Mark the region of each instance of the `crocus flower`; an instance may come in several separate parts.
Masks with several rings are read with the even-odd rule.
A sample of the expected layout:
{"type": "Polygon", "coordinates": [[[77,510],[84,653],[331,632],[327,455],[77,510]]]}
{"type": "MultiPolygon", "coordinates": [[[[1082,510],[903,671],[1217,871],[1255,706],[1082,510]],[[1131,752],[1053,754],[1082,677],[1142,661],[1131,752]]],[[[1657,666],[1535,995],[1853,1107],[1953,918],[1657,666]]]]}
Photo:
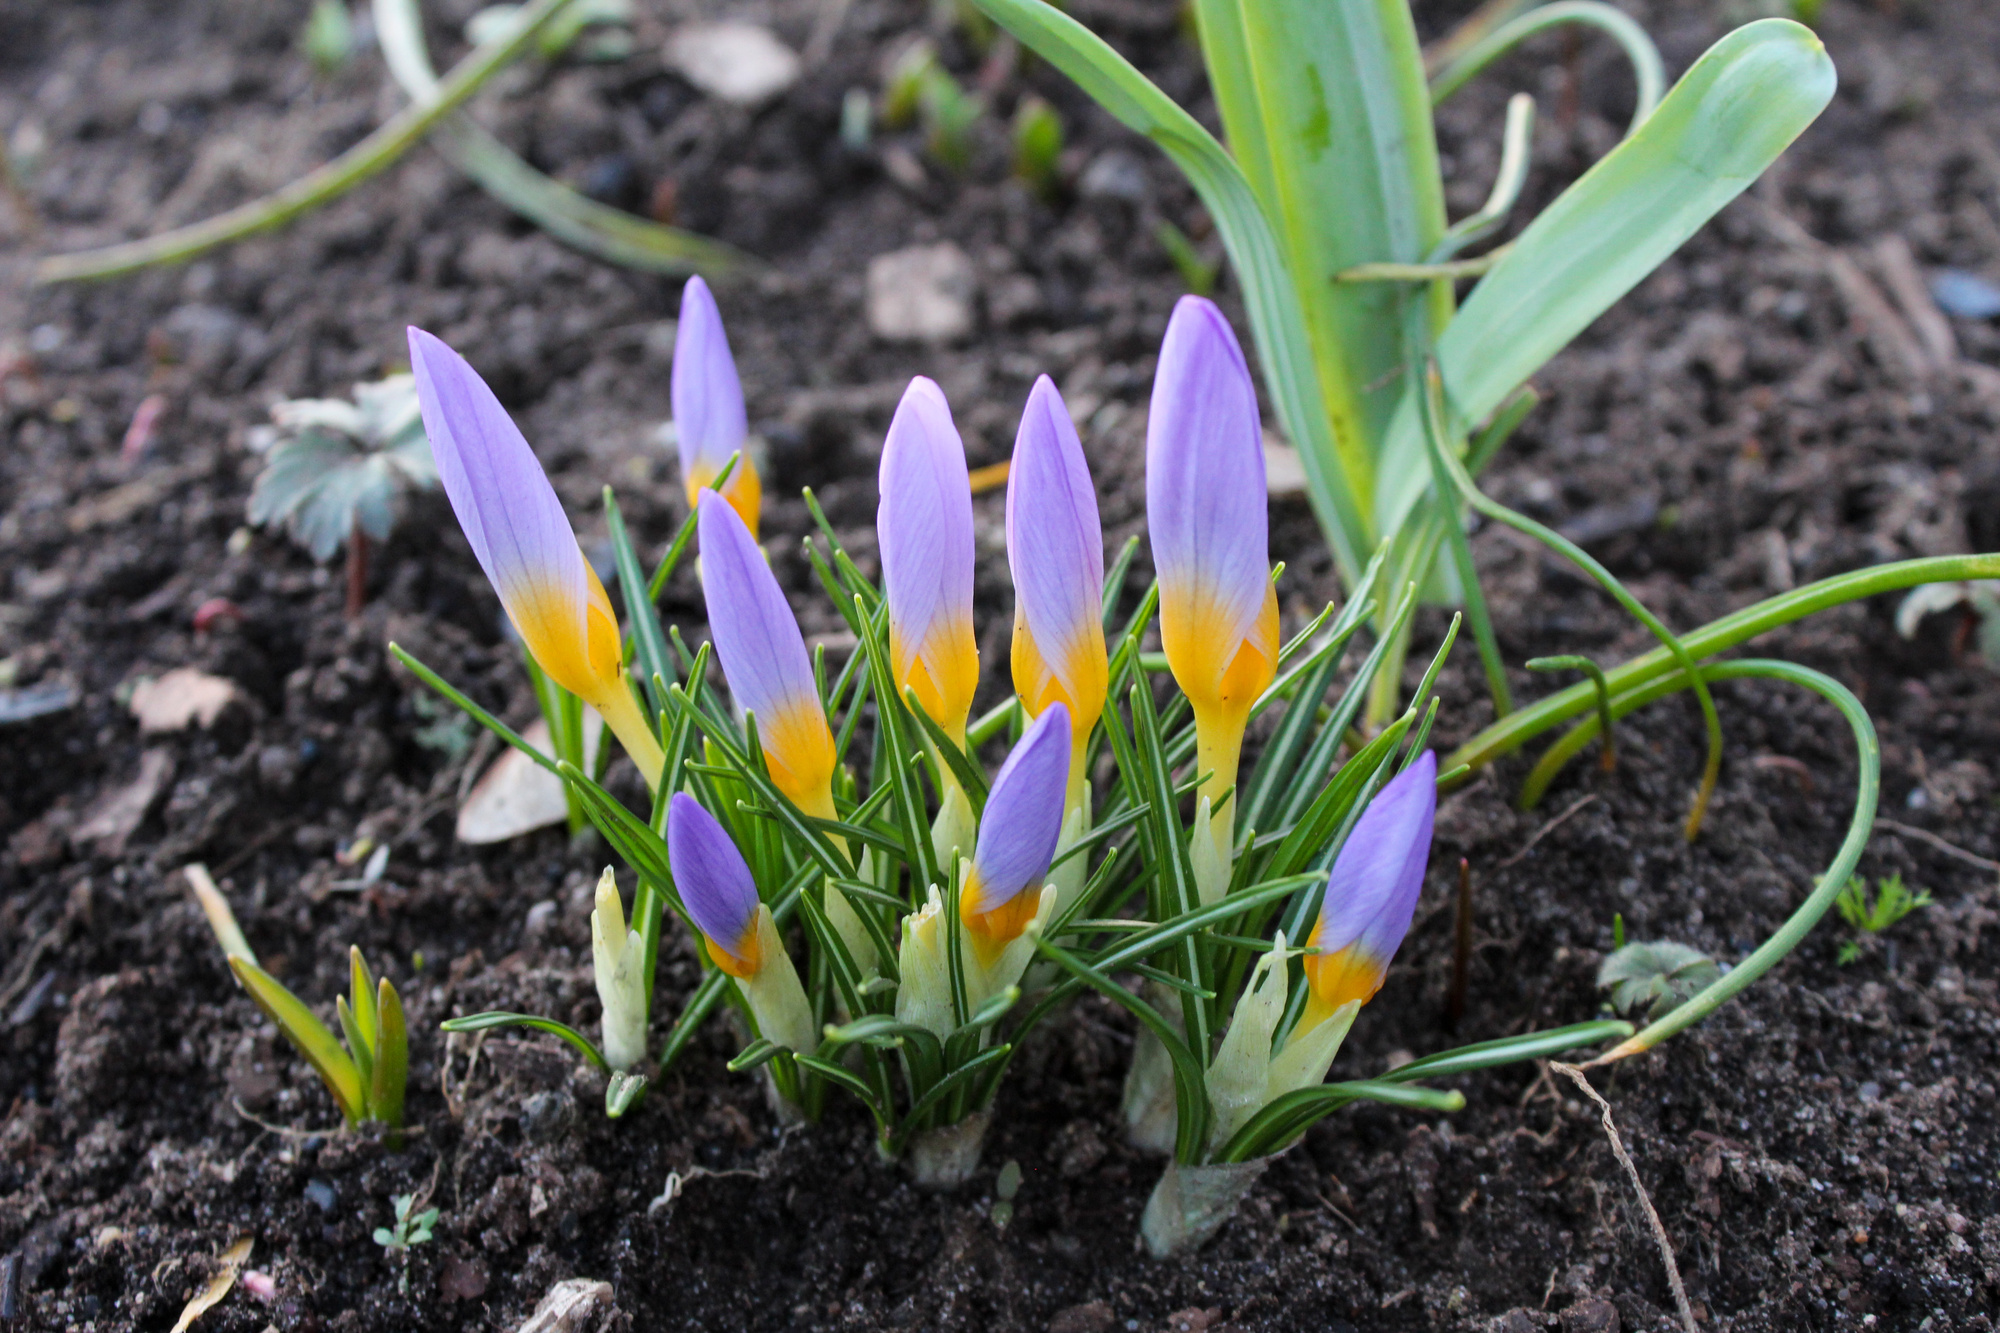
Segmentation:
{"type": "Polygon", "coordinates": [[[591,922],[595,985],[602,1005],[603,1056],[613,1070],[629,1070],[644,1059],[648,1016],[644,969],[645,951],[641,935],[627,925],[613,871],[607,867],[598,882],[591,922]]]}
{"type": "MultiPolygon", "coordinates": [[[[1163,341],[1150,404],[1146,470],[1148,527],[1159,584],[1162,646],[1174,676],[1195,713],[1198,770],[1211,774],[1202,790],[1211,800],[1234,784],[1249,708],[1274,678],[1279,648],[1277,607],[1267,556],[1267,498],[1259,413],[1247,364],[1227,321],[1213,302],[1186,295],[1176,305],[1163,341]]],[[[1233,800],[1212,811],[1219,846],[1228,848],[1233,800]]]]}
{"type": "Polygon", "coordinates": [[[975,554],[970,485],[962,442],[941,389],[922,376],[912,379],[897,408],[884,445],[879,474],[878,536],[889,617],[891,666],[899,688],[913,693],[931,720],[961,745],[978,678],[978,653],[972,623],[975,554]]]}
{"type": "Polygon", "coordinates": [[[1043,892],[1061,831],[1068,768],[1070,721],[1065,704],[1052,703],[1017,743],[995,778],[981,818],[974,854],[961,888],[960,916],[981,963],[990,966],[1001,950],[1018,938],[1042,908],[1043,892]]]}
{"type": "Polygon", "coordinates": [[[1007,491],[1006,526],[1009,561],[1017,596],[1011,661],[1015,687],[1029,716],[1038,718],[1055,702],[1066,706],[1072,730],[1070,778],[1072,806],[1082,795],[1084,747],[1101,713],[1107,690],[1107,656],[1102,624],[1102,591],[1105,575],[1102,535],[1095,492],[1075,427],[1058,391],[1046,375],[1033,384],[1017,433],[1007,491]]]}
{"type": "MultiPolygon", "coordinates": [[[[747,435],[747,415],[740,381],[715,300],[703,279],[693,275],[684,285],[671,377],[671,405],[676,429],[683,481],[691,507],[703,490],[710,487],[732,454],[743,452],[747,435]]],[[[759,526],[762,483],[746,454],[739,458],[721,490],[754,538],[759,526]]]]}
{"type": "Polygon", "coordinates": [[[651,784],[657,784],[665,758],[628,685],[621,664],[621,638],[615,614],[599,579],[582,553],[558,499],[527,442],[491,390],[463,358],[434,336],[413,327],[408,330],[409,349],[422,413],[441,483],[478,561],[531,655],[551,679],[598,710],[651,784]]]}
{"type": "Polygon", "coordinates": [[[763,1037],[795,1051],[811,1051],[816,1046],[814,1025],[796,970],[779,937],[769,908],[760,901],[750,869],[733,841],[717,820],[686,793],[676,793],[669,802],[667,837],[670,865],[686,913],[703,936],[711,962],[737,981],[763,1037]]]}
{"type": "Polygon", "coordinates": [[[1304,968],[1312,994],[1294,1037],[1319,1023],[1350,1002],[1366,1003],[1380,989],[1388,964],[1408,931],[1422,887],[1431,845],[1436,803],[1436,758],[1428,751],[1383,788],[1356,823],[1331,870],[1318,919],[1308,940],[1319,952],[1306,958],[1304,968]]]}
{"type": "Polygon", "coordinates": [[[755,715],[759,738],[773,783],[808,815],[834,818],[830,782],[835,766],[834,742],[816,688],[811,663],[792,611],[755,540],[736,511],[711,490],[698,501],[698,530],[710,634],[737,706],[755,715]]]}

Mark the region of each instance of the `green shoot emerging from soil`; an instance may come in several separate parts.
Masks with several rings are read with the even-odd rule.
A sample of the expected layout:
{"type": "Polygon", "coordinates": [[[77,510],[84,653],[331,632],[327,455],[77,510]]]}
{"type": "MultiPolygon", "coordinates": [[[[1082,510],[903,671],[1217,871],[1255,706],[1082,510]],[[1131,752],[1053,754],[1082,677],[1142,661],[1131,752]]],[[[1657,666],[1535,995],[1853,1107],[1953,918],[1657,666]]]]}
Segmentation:
{"type": "Polygon", "coordinates": [[[1856,936],[1841,942],[1837,959],[1840,966],[1850,965],[1861,957],[1868,943],[1914,911],[1929,906],[1933,900],[1928,890],[1911,890],[1905,886],[1899,872],[1877,881],[1875,892],[1871,896],[1864,876],[1851,877],[1836,898],[1837,910],[1856,936]]]}

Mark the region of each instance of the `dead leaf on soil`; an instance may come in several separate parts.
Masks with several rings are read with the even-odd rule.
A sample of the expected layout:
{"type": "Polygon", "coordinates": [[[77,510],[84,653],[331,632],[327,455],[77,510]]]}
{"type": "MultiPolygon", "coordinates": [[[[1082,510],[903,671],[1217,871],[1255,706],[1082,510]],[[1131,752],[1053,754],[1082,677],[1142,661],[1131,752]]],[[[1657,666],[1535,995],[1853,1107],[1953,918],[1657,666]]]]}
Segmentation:
{"type": "MultiPolygon", "coordinates": [[[[476,784],[459,813],[455,833],[460,842],[476,845],[502,842],[563,821],[568,817],[563,781],[511,747],[499,757],[476,784]]],[[[591,768],[602,740],[603,720],[593,709],[584,709],[586,770],[591,768]]],[[[523,732],[523,737],[545,755],[553,754],[547,723],[539,719],[523,732]]]]}
{"type": "Polygon", "coordinates": [[[597,1317],[614,1309],[614,1291],[609,1283],[586,1278],[561,1281],[547,1293],[532,1315],[519,1329],[517,1333],[579,1333],[596,1326],[597,1317]]]}
{"type": "Polygon", "coordinates": [[[254,1238],[246,1236],[238,1240],[220,1257],[218,1269],[205,1288],[187,1303],[171,1333],[184,1333],[200,1316],[227,1296],[234,1286],[239,1273],[254,1247],[254,1238]]]}
{"type": "Polygon", "coordinates": [[[1298,450],[1267,431],[1263,437],[1263,443],[1268,495],[1272,500],[1304,496],[1307,492],[1307,477],[1298,450]]]}
{"type": "Polygon", "coordinates": [[[95,845],[98,850],[113,856],[120,854],[171,780],[175,766],[171,753],[164,748],[152,748],[142,752],[138,775],[128,784],[104,793],[95,801],[71,835],[73,843],[95,845]]]}
{"type": "Polygon", "coordinates": [[[129,709],[139,721],[142,734],[183,730],[192,725],[209,726],[238,695],[234,681],[187,667],[173,669],[155,680],[143,680],[133,690],[129,709]]]}

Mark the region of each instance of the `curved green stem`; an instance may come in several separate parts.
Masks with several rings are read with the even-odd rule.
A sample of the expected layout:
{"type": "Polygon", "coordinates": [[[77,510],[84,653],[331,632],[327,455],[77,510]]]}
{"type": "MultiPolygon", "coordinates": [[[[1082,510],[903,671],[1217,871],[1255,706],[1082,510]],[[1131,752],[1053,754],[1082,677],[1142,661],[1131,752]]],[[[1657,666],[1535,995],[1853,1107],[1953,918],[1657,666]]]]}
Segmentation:
{"type": "MultiPolygon", "coordinates": [[[[645,271],[678,274],[704,269],[712,275],[756,263],[735,248],[688,231],[659,224],[594,201],[532,167],[469,117],[454,115],[437,125],[432,141],[440,153],[503,203],[562,242],[614,264],[645,271]]],[[[378,43],[393,77],[415,104],[426,104],[439,93],[439,83],[424,42],[416,0],[373,0],[378,43]]]]}
{"type": "MultiPolygon", "coordinates": [[[[1768,940],[1717,981],[1590,1064],[1606,1064],[1643,1052],[1699,1021],[1749,986],[1794,949],[1831,906],[1853,873],[1871,834],[1879,795],[1880,751],[1876,732],[1865,709],[1851,691],[1825,674],[1793,663],[1764,659],[1750,659],[1708,665],[1701,674],[1707,679],[1760,678],[1784,681],[1815,691],[1839,709],[1854,731],[1860,771],[1856,804],[1847,834],[1834,860],[1806,900],[1768,940]]],[[[1683,679],[1674,677],[1620,699],[1624,711],[1684,687],[1683,679]]]]}
{"type": "Polygon", "coordinates": [[[406,108],[338,157],[273,193],[198,223],[137,241],[43,259],[34,267],[33,280],[37,285],[114,276],[157,265],[182,262],[211,249],[280,226],[351,189],[393,162],[478,91],[490,76],[513,61],[572,0],[532,0],[509,30],[472,51],[439,85],[436,99],[406,108]]]}
{"type": "Polygon", "coordinates": [[[1722,749],[1721,720],[1694,658],[1680,638],[1637,599],[1603,565],[1559,533],[1486,497],[1476,486],[1461,460],[1444,444],[1442,382],[1434,360],[1426,368],[1423,398],[1426,440],[1435,467],[1457,487],[1467,503],[1480,512],[1555,549],[1590,574],[1630,614],[1641,621],[1662,642],[1696,692],[1707,732],[1707,754],[1701,781],[1684,828],[1687,840],[1696,838],[1719,775],[1722,749]]]}
{"type": "MultiPolygon", "coordinates": [[[[1602,669],[1589,657],[1571,654],[1530,659],[1525,665],[1528,670],[1545,671],[1573,669],[1583,671],[1589,679],[1595,692],[1598,721],[1602,738],[1602,766],[1605,772],[1616,771],[1616,755],[1609,687],[1602,669]]],[[[1533,807],[1524,787],[1523,808],[1533,807]]],[[[1536,800],[1540,793],[1537,789],[1536,800]]]]}
{"type": "MultiPolygon", "coordinates": [[[[1793,621],[1846,602],[1928,583],[2000,578],[2000,553],[1921,558],[1881,565],[1822,580],[1749,606],[1687,633],[1681,640],[1689,653],[1699,658],[1712,656],[1793,621]]],[[[1593,709],[1594,684],[1585,681],[1527,706],[1485,728],[1456,749],[1440,763],[1441,772],[1465,765],[1475,769],[1517,749],[1533,738],[1593,709]]],[[[1607,685],[1614,697],[1682,669],[1665,648],[1650,651],[1605,673],[1607,685]]]]}
{"type": "Polygon", "coordinates": [[[1569,23],[1595,27],[1614,38],[1632,63],[1638,96],[1627,134],[1638,128],[1659,104],[1666,87],[1664,68],[1659,52],[1643,28],[1627,15],[1599,0],[1560,0],[1533,10],[1499,27],[1456,58],[1430,80],[1432,103],[1437,106],[1520,42],[1549,28],[1569,23]]]}
{"type": "Polygon", "coordinates": [[[1494,184],[1486,201],[1479,210],[1450,226],[1428,258],[1432,264],[1441,264],[1499,227],[1518,199],[1526,180],[1530,163],[1535,107],[1533,97],[1526,93],[1517,93],[1509,99],[1503,133],[1502,153],[1494,184]]]}

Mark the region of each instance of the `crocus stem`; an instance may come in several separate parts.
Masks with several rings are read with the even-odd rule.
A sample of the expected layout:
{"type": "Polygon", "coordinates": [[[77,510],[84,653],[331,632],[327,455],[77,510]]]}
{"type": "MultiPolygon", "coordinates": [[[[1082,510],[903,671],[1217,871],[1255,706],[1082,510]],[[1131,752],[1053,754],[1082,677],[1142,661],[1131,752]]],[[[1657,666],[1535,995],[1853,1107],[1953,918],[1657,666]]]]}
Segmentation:
{"type": "Polygon", "coordinates": [[[1197,772],[1206,775],[1199,792],[1213,803],[1212,825],[1217,847],[1227,850],[1231,845],[1235,801],[1233,790],[1237,777],[1244,731],[1247,721],[1247,711],[1197,708],[1195,714],[1197,741],[1197,772]],[[1227,800],[1217,800],[1226,789],[1231,793],[1227,800]]]}
{"type": "Polygon", "coordinates": [[[616,736],[647,781],[649,790],[656,790],[661,779],[665,761],[664,752],[630,690],[620,686],[605,697],[590,701],[616,736]]]}

